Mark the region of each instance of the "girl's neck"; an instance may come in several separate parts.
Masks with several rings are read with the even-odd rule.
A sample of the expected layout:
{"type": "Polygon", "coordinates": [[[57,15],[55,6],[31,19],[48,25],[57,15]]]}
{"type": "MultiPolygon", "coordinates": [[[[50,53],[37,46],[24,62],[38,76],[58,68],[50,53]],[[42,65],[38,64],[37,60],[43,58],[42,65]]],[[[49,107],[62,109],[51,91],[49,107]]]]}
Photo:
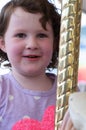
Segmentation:
{"type": "Polygon", "coordinates": [[[24,88],[37,91],[47,91],[52,88],[53,82],[53,80],[49,77],[46,75],[46,73],[38,75],[31,77],[33,76],[27,76],[21,75],[18,73],[13,73],[14,78],[16,79],[18,83],[23,87],[21,88],[24,88]]]}

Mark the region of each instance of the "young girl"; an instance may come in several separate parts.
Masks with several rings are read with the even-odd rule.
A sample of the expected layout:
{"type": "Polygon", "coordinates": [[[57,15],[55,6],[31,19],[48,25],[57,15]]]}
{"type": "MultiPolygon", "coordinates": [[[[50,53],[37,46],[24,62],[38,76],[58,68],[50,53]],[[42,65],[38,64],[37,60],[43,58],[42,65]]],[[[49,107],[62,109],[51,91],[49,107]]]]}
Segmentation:
{"type": "MultiPolygon", "coordinates": [[[[6,4],[1,11],[0,16],[0,56],[1,62],[8,59],[11,66],[11,70],[9,74],[1,75],[0,80],[0,129],[3,130],[8,130],[15,129],[17,130],[16,124],[19,120],[28,119],[30,124],[31,125],[30,121],[35,122],[40,122],[44,121],[48,118],[46,114],[44,113],[49,113],[49,110],[53,110],[51,109],[54,108],[56,101],[56,77],[54,74],[46,73],[46,70],[50,68],[55,68],[57,61],[59,46],[60,19],[60,15],[57,12],[56,8],[50,3],[46,0],[12,0],[6,4]]],[[[47,122],[45,127],[43,124],[44,123],[39,123],[35,126],[34,130],[36,130],[36,126],[37,126],[37,130],[42,128],[39,127],[44,127],[50,128],[52,126],[47,122]],[[42,124],[41,126],[39,125],[42,124]]],[[[34,128],[28,126],[30,130],[34,128]]],[[[21,130],[20,127],[18,130],[21,130]]]]}

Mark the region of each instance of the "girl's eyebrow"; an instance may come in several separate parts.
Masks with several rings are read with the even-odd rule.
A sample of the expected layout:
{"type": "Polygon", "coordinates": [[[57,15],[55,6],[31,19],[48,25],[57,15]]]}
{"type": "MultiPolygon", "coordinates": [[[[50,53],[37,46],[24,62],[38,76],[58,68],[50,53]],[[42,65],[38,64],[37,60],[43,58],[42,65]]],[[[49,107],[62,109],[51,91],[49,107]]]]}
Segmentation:
{"type": "Polygon", "coordinates": [[[27,29],[18,28],[14,28],[13,31],[18,32],[25,32],[26,30],[27,29]]]}
{"type": "MultiPolygon", "coordinates": [[[[15,31],[15,32],[28,32],[28,31],[31,31],[29,29],[22,29],[22,28],[14,28],[14,30],[13,31],[15,31]]],[[[34,30],[34,32],[40,33],[40,32],[44,32],[47,33],[49,31],[49,29],[45,30],[45,29],[36,29],[36,30],[34,30]]],[[[32,29],[31,30],[32,30],[32,29]]]]}

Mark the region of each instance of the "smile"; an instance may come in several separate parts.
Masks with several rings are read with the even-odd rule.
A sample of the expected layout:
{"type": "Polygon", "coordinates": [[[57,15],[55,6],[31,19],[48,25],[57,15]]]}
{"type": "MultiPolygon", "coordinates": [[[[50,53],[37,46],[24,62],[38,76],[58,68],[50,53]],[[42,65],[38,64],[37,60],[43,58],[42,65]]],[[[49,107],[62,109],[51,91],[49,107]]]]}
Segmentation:
{"type": "Polygon", "coordinates": [[[41,56],[35,55],[26,55],[28,56],[24,56],[22,57],[29,61],[38,61],[39,60],[41,56]]]}
{"type": "Polygon", "coordinates": [[[39,58],[41,56],[34,55],[30,55],[28,56],[24,56],[22,57],[31,58],[39,58]]]}

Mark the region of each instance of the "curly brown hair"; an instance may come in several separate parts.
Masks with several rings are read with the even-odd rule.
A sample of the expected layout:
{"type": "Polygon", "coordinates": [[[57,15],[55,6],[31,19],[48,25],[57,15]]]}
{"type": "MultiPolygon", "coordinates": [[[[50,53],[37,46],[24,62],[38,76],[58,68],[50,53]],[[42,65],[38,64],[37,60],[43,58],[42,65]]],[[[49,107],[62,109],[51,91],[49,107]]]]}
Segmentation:
{"type": "MultiPolygon", "coordinates": [[[[42,18],[40,20],[42,26],[46,31],[46,23],[50,21],[51,21],[52,26],[54,35],[54,46],[52,58],[52,62],[49,64],[47,68],[55,68],[55,67],[57,63],[58,54],[59,50],[59,43],[60,27],[60,19],[61,19],[60,15],[57,11],[56,7],[47,0],[12,0],[6,4],[2,9],[0,13],[0,37],[4,37],[4,35],[8,27],[8,26],[10,19],[11,16],[14,10],[18,7],[19,7],[23,8],[26,12],[35,13],[40,13],[42,14],[42,18]]],[[[0,62],[5,61],[3,60],[8,60],[7,54],[5,53],[0,49],[0,62]]]]}

